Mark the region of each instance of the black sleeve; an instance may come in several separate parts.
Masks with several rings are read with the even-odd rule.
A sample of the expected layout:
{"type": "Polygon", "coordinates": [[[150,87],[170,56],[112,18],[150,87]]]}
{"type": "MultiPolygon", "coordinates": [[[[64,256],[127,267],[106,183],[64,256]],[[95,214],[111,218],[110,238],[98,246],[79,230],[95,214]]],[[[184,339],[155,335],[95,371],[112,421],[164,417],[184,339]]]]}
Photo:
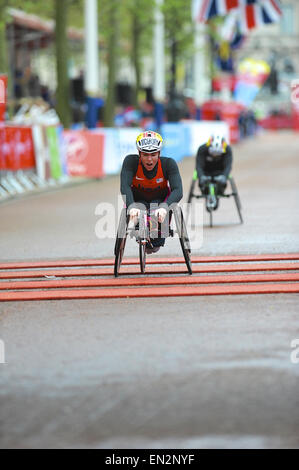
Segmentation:
{"type": "Polygon", "coordinates": [[[223,174],[228,178],[232,168],[232,151],[230,146],[227,146],[226,152],[224,155],[224,167],[223,174]]]}
{"type": "Polygon", "coordinates": [[[206,143],[205,145],[201,145],[198,149],[196,157],[196,169],[198,178],[201,176],[205,175],[204,166],[205,168],[205,160],[208,152],[206,143]]]}
{"type": "Polygon", "coordinates": [[[178,166],[175,160],[171,158],[163,158],[161,161],[163,172],[165,176],[169,182],[171,192],[166,202],[169,207],[173,203],[178,203],[182,199],[183,195],[182,182],[178,166]]]}
{"type": "Polygon", "coordinates": [[[121,194],[126,205],[128,208],[133,202],[134,204],[134,199],[131,187],[133,179],[137,171],[139,158],[138,155],[127,155],[124,160],[121,171],[120,180],[120,188],[121,194]]]}

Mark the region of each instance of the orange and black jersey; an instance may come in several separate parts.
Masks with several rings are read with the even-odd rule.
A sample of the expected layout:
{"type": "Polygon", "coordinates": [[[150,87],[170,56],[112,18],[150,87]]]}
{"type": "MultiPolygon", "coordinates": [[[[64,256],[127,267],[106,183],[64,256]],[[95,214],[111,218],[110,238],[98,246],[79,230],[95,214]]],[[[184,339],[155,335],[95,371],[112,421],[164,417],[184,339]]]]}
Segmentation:
{"type": "Polygon", "coordinates": [[[149,171],[144,168],[138,155],[131,154],[127,156],[124,160],[121,172],[121,194],[125,199],[127,208],[134,202],[148,201],[149,202],[157,201],[161,202],[165,201],[168,206],[181,200],[183,195],[181,178],[177,164],[174,159],[165,157],[160,157],[155,167],[149,171]]]}

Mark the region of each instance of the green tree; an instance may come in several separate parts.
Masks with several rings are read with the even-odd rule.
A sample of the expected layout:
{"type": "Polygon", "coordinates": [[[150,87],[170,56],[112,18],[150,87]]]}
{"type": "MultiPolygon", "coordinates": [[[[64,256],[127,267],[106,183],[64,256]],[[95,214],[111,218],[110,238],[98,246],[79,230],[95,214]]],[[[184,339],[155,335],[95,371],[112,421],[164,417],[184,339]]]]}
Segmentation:
{"type": "Polygon", "coordinates": [[[170,70],[170,93],[175,93],[176,89],[176,82],[177,66],[179,61],[183,60],[185,61],[187,56],[192,53],[194,33],[191,16],[191,0],[165,0],[162,9],[165,16],[165,36],[167,48],[170,50],[171,63],[170,70]]]}
{"type": "Polygon", "coordinates": [[[5,25],[7,18],[5,14],[6,7],[12,7],[21,9],[27,13],[35,14],[41,17],[55,20],[55,38],[56,60],[57,79],[56,102],[56,109],[61,121],[65,127],[69,127],[71,121],[70,98],[70,86],[68,74],[68,62],[69,54],[67,34],[67,28],[70,24],[69,15],[75,23],[80,24],[79,17],[82,22],[83,0],[53,0],[45,2],[30,0],[25,2],[22,0],[0,0],[0,69],[9,70],[6,58],[6,50],[5,25]],[[81,15],[77,14],[81,9],[81,15]]]}
{"type": "Polygon", "coordinates": [[[102,38],[106,46],[105,54],[108,68],[108,80],[104,110],[104,125],[111,128],[114,124],[114,117],[116,97],[115,94],[117,65],[119,54],[120,24],[120,4],[119,0],[100,0],[99,5],[99,30],[102,38]]]}
{"type": "Polygon", "coordinates": [[[6,9],[8,5],[8,0],[0,0],[0,72],[5,73],[9,72],[8,71],[7,50],[6,35],[6,21],[7,23],[6,9]]]}
{"type": "Polygon", "coordinates": [[[70,94],[70,83],[68,75],[68,58],[69,56],[67,34],[67,17],[69,4],[69,0],[55,0],[55,37],[56,59],[57,80],[56,101],[56,110],[64,127],[69,127],[71,123],[70,94]]]}
{"type": "Polygon", "coordinates": [[[135,72],[135,87],[133,97],[133,103],[137,108],[138,104],[138,98],[141,86],[142,70],[143,65],[142,60],[143,56],[150,54],[152,51],[152,44],[153,22],[155,0],[128,0],[125,4],[126,8],[122,16],[125,20],[123,21],[124,27],[122,33],[130,42],[130,59],[135,72]]]}

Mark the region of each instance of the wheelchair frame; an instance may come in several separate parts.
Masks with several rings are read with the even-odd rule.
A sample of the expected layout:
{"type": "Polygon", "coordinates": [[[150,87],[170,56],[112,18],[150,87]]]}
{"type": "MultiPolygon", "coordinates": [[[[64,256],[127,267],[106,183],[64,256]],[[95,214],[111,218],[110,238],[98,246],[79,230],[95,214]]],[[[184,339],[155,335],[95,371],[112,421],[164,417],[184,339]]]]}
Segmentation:
{"type": "MultiPolygon", "coordinates": [[[[135,237],[139,245],[139,261],[141,274],[144,274],[146,266],[146,245],[150,238],[150,229],[149,224],[148,211],[141,210],[138,222],[138,229],[128,227],[129,223],[129,217],[127,213],[127,209],[123,207],[120,217],[114,250],[115,259],[114,268],[114,276],[118,277],[120,268],[123,258],[126,242],[128,235],[132,238],[135,237]]],[[[169,220],[171,220],[171,212],[173,213],[176,227],[176,231],[175,231],[169,227],[169,236],[173,237],[175,233],[178,233],[180,242],[188,272],[191,276],[192,272],[191,253],[191,248],[189,239],[181,207],[177,206],[169,211],[169,220]]]]}
{"type": "Polygon", "coordinates": [[[206,209],[209,213],[210,219],[210,227],[214,226],[213,225],[213,212],[218,208],[218,204],[214,205],[211,202],[214,198],[216,201],[221,198],[227,198],[233,196],[241,224],[243,223],[243,219],[241,211],[242,209],[241,203],[236,184],[232,176],[230,174],[228,178],[231,188],[231,193],[225,194],[217,194],[216,188],[216,184],[211,177],[211,181],[209,183],[209,194],[195,194],[194,190],[196,182],[198,179],[197,172],[198,171],[194,170],[191,185],[189,190],[188,199],[187,211],[186,216],[186,224],[188,221],[192,200],[194,198],[201,199],[205,199],[206,203],[206,209]]]}

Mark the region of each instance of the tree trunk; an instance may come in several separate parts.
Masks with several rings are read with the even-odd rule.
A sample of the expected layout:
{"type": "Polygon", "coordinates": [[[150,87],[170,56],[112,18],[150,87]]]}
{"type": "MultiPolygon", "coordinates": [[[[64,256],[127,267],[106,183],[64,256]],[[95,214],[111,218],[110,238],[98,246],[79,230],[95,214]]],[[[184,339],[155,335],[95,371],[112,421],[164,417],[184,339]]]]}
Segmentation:
{"type": "Polygon", "coordinates": [[[176,92],[176,74],[177,66],[176,68],[177,62],[177,42],[175,37],[172,38],[171,51],[171,77],[170,92],[170,96],[174,96],[176,92]]]}
{"type": "Polygon", "coordinates": [[[66,128],[70,127],[71,121],[70,96],[70,84],[68,74],[68,50],[67,27],[67,22],[68,0],[55,0],[55,18],[56,22],[55,33],[56,59],[57,79],[56,102],[56,109],[63,126],[66,128]]]}
{"type": "Polygon", "coordinates": [[[109,11],[109,23],[111,28],[108,43],[108,86],[104,112],[104,125],[107,127],[113,127],[114,125],[115,97],[116,75],[117,52],[118,34],[118,0],[110,0],[109,11]]]}
{"type": "Polygon", "coordinates": [[[133,28],[132,43],[132,61],[135,72],[135,80],[136,80],[133,98],[133,104],[137,109],[138,105],[138,99],[140,88],[140,78],[141,74],[140,69],[140,50],[139,46],[140,42],[140,34],[141,30],[138,24],[138,18],[135,14],[132,19],[133,19],[133,23],[132,28],[133,28]]]}

